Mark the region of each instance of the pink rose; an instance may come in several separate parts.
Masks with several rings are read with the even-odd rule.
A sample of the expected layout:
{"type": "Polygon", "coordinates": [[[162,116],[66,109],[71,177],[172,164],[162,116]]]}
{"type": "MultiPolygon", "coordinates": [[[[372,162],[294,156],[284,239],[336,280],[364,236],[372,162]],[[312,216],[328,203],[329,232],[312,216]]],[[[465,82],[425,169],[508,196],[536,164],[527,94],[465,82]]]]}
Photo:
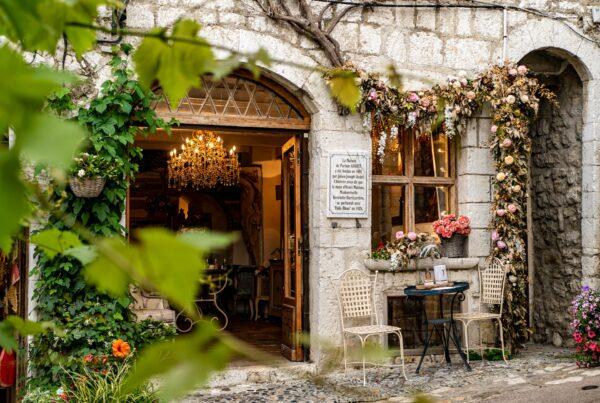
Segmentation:
{"type": "Polygon", "coordinates": [[[507,207],[508,211],[511,213],[515,213],[517,210],[517,206],[513,204],[509,204],[507,207]]]}
{"type": "Polygon", "coordinates": [[[506,210],[502,209],[497,209],[496,212],[497,215],[501,217],[505,215],[506,214],[506,210]]]}
{"type": "Polygon", "coordinates": [[[375,89],[371,89],[369,93],[369,98],[370,100],[374,100],[377,99],[377,91],[375,89]]]}
{"type": "Polygon", "coordinates": [[[592,339],[594,339],[596,337],[596,333],[592,330],[590,328],[587,333],[589,338],[592,339]]]}
{"type": "Polygon", "coordinates": [[[417,239],[417,235],[416,233],[411,231],[407,234],[408,238],[412,241],[415,241],[417,239]]]}
{"type": "Polygon", "coordinates": [[[504,241],[500,240],[496,242],[496,244],[499,249],[505,249],[507,245],[506,244],[504,241]]]}
{"type": "Polygon", "coordinates": [[[492,125],[490,129],[492,133],[496,133],[498,128],[496,125],[492,125]]]}
{"type": "Polygon", "coordinates": [[[503,148],[507,148],[511,146],[512,144],[512,143],[511,139],[507,138],[503,140],[502,145],[503,148]]]}
{"type": "Polygon", "coordinates": [[[512,76],[516,76],[518,74],[518,70],[514,68],[510,68],[512,69],[509,69],[508,74],[512,76]]]}
{"type": "Polygon", "coordinates": [[[474,100],[476,97],[476,95],[474,91],[468,91],[466,95],[466,97],[470,100],[474,100]]]}
{"type": "Polygon", "coordinates": [[[573,338],[576,343],[581,343],[583,340],[583,338],[581,334],[582,333],[576,332],[573,334],[573,338]]]}
{"type": "Polygon", "coordinates": [[[599,347],[597,343],[595,342],[590,342],[588,345],[589,350],[592,351],[597,351],[598,347],[599,347]]]}
{"type": "Polygon", "coordinates": [[[522,65],[521,65],[517,67],[517,69],[518,73],[522,75],[526,74],[528,70],[526,66],[522,65]]]}
{"type": "Polygon", "coordinates": [[[413,92],[411,92],[408,98],[410,102],[417,102],[419,101],[419,97],[417,93],[413,92]]]}
{"type": "Polygon", "coordinates": [[[500,237],[497,231],[495,230],[493,230],[491,234],[492,241],[496,242],[497,241],[501,238],[500,237]]]}
{"type": "Polygon", "coordinates": [[[422,98],[420,102],[420,103],[424,108],[428,108],[431,104],[431,102],[429,98],[422,98]]]}
{"type": "Polygon", "coordinates": [[[400,239],[404,237],[404,235],[403,231],[397,231],[395,235],[396,239],[400,239]]]}

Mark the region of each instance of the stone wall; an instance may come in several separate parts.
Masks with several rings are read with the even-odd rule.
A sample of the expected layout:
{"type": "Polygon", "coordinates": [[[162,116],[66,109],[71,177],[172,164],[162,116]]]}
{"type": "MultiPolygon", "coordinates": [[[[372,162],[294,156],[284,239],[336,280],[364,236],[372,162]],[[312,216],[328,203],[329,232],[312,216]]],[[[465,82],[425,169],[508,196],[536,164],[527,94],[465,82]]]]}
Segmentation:
{"type": "Polygon", "coordinates": [[[574,69],[569,66],[560,75],[551,77],[544,80],[558,95],[559,107],[553,107],[545,101],[540,110],[540,119],[531,132],[533,139],[531,167],[531,183],[535,273],[533,315],[536,341],[562,344],[562,340],[568,340],[568,326],[570,319],[568,309],[572,300],[580,291],[582,283],[582,273],[581,260],[582,256],[581,211],[582,185],[581,145],[582,115],[582,83],[574,69]]]}
{"type": "MultiPolygon", "coordinates": [[[[472,74],[502,60],[503,54],[502,27],[502,10],[375,8],[371,10],[354,10],[346,15],[331,34],[339,41],[344,55],[358,66],[371,71],[384,71],[392,62],[403,77],[405,88],[418,89],[440,82],[462,70],[472,74]]],[[[328,219],[325,215],[327,196],[327,154],[335,150],[371,150],[371,144],[359,116],[339,116],[320,73],[275,63],[270,69],[272,76],[299,96],[311,114],[311,129],[309,134],[310,170],[309,188],[310,262],[310,331],[315,336],[311,348],[311,358],[319,363],[321,359],[320,339],[339,342],[340,328],[334,284],[337,277],[348,268],[363,268],[362,261],[370,247],[371,219],[328,219]]],[[[518,11],[508,11],[507,59],[518,60],[537,48],[560,48],[572,58],[585,83],[583,95],[585,99],[582,160],[584,170],[582,231],[588,239],[583,251],[584,281],[592,285],[600,285],[600,208],[600,186],[594,185],[600,175],[600,98],[600,55],[599,47],[578,36],[559,22],[518,11]]],[[[127,27],[144,29],[171,26],[179,17],[191,18],[203,24],[202,35],[212,42],[246,53],[262,47],[277,57],[312,66],[328,65],[327,59],[311,40],[298,35],[285,23],[278,23],[264,16],[252,0],[131,0],[127,7],[127,27]]],[[[475,230],[469,242],[469,253],[474,256],[486,256],[489,246],[486,221],[489,213],[490,192],[489,177],[494,171],[484,142],[489,134],[489,118],[482,116],[471,121],[467,135],[462,138],[458,154],[458,194],[459,212],[473,217],[475,230]]],[[[598,4],[597,0],[577,2],[549,0],[512,0],[505,3],[558,12],[571,17],[586,13],[588,4],[598,4]]],[[[96,51],[85,55],[86,64],[67,58],[67,67],[75,71],[86,65],[98,86],[108,74],[107,55],[96,51]]],[[[323,7],[325,3],[313,2],[315,8],[323,7]]],[[[134,46],[139,40],[130,38],[134,46]]]]}

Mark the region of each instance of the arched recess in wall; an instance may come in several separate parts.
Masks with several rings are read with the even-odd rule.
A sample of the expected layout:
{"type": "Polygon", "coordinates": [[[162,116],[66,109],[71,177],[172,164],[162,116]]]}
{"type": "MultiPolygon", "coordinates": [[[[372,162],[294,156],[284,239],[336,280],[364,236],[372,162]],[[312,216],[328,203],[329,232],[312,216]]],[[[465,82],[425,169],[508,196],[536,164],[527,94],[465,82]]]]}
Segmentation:
{"type": "Polygon", "coordinates": [[[521,61],[547,86],[558,96],[558,107],[542,100],[538,119],[531,128],[532,150],[530,169],[531,179],[530,183],[531,209],[529,219],[532,230],[529,237],[530,301],[530,325],[533,329],[533,339],[538,342],[561,345],[570,341],[568,336],[570,316],[569,307],[574,297],[580,292],[583,277],[582,268],[582,137],[584,117],[584,81],[581,76],[582,66],[566,52],[559,49],[547,48],[530,52],[521,61]]]}

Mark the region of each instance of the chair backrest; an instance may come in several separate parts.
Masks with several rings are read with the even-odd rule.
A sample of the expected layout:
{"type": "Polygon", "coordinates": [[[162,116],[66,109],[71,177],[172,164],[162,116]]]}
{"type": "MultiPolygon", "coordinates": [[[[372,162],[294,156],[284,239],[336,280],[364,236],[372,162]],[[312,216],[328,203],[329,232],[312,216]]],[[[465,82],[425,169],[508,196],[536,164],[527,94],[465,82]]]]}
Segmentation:
{"type": "Polygon", "coordinates": [[[495,257],[489,257],[485,262],[483,267],[480,267],[479,271],[480,289],[481,294],[480,299],[480,304],[496,305],[500,305],[500,311],[502,309],[504,294],[504,288],[506,276],[505,267],[501,260],[495,257]]]}
{"type": "Polygon", "coordinates": [[[352,269],[344,272],[340,277],[339,290],[339,300],[342,324],[345,328],[345,319],[369,319],[369,324],[377,324],[377,315],[374,307],[373,294],[373,290],[374,282],[371,278],[372,276],[357,269],[352,269]]]}

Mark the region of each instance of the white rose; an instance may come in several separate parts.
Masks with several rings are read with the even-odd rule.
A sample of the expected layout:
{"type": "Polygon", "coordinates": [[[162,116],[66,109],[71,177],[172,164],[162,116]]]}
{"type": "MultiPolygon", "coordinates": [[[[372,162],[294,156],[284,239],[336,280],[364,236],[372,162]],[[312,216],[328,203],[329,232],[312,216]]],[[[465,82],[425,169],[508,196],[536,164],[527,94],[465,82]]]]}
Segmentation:
{"type": "Polygon", "coordinates": [[[79,170],[77,175],[81,178],[85,176],[85,171],[82,169],[79,170]]]}
{"type": "Polygon", "coordinates": [[[509,104],[514,104],[516,100],[516,98],[512,95],[508,95],[506,98],[506,102],[509,104]]]}

